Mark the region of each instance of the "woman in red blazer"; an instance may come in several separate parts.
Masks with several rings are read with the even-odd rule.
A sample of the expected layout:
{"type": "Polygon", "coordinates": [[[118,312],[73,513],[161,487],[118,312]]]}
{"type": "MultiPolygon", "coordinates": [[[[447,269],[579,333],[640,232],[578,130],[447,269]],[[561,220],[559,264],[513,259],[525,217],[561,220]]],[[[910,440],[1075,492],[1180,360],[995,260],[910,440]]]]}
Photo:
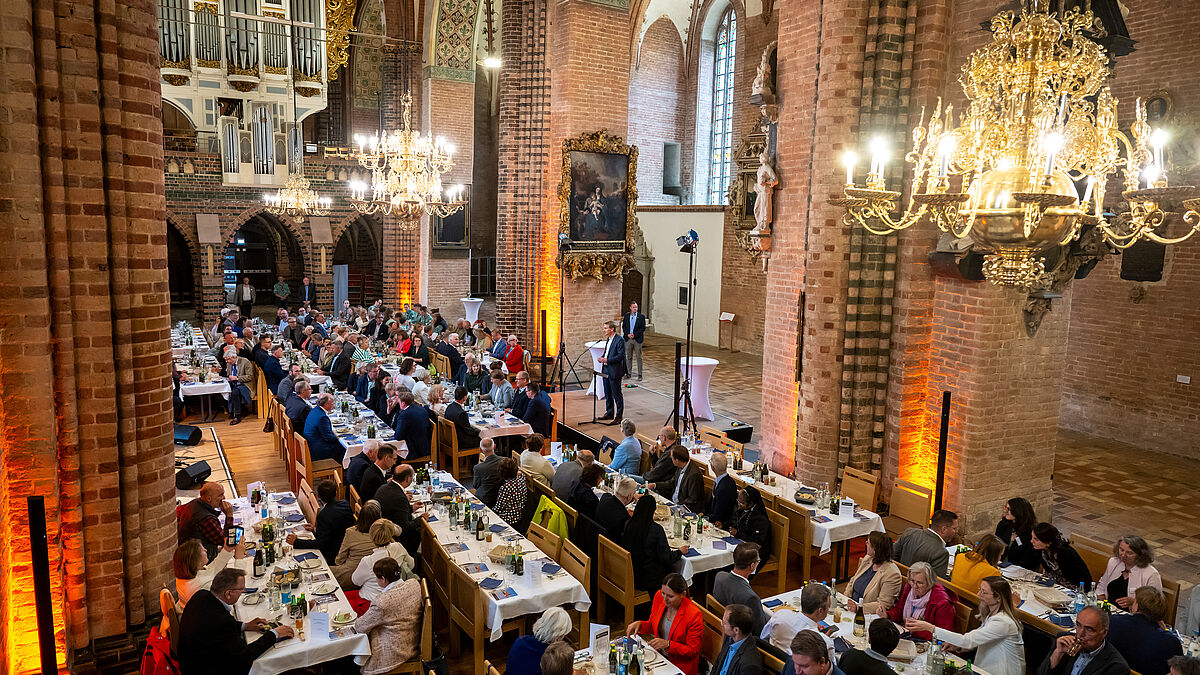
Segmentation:
{"type": "MultiPolygon", "coordinates": [[[[951,631],[955,630],[956,611],[955,606],[957,598],[941,585],[928,562],[915,562],[909,569],[908,579],[902,588],[897,602],[887,612],[888,618],[902,626],[908,618],[916,618],[951,631]]],[[[931,640],[933,635],[925,630],[912,633],[914,637],[931,640]]]]}
{"type": "Polygon", "coordinates": [[[700,653],[702,643],[703,619],[699,609],[687,594],[687,583],[680,574],[672,573],[665,577],[662,588],[655,594],[649,619],[644,621],[634,621],[627,627],[626,636],[638,634],[650,637],[647,642],[650,647],[665,655],[669,661],[687,675],[697,675],[699,671],[700,653]],[[660,632],[667,628],[667,636],[662,638],[660,632]]]}

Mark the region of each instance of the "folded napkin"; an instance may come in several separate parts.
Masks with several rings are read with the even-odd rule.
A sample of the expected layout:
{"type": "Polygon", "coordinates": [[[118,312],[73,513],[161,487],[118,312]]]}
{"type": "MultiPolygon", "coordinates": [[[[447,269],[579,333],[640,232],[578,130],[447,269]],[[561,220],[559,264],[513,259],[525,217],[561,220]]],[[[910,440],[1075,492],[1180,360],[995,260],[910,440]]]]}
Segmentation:
{"type": "Polygon", "coordinates": [[[355,435],[349,434],[345,434],[340,436],[343,440],[356,442],[360,439],[355,435]]]}
{"type": "Polygon", "coordinates": [[[997,564],[997,568],[1004,569],[1010,567],[1013,563],[1006,561],[1002,561],[997,564]]]}
{"type": "Polygon", "coordinates": [[[1062,616],[1051,613],[1048,617],[1048,620],[1055,625],[1066,628],[1071,628],[1074,626],[1074,622],[1071,616],[1067,615],[1062,616]]]}
{"type": "Polygon", "coordinates": [[[289,522],[298,522],[303,521],[305,517],[302,513],[289,513],[284,516],[285,520],[289,522]]]}
{"type": "Polygon", "coordinates": [[[253,588],[248,587],[244,589],[245,594],[250,594],[258,592],[259,589],[257,587],[253,588]]]}
{"type": "Polygon", "coordinates": [[[438,519],[437,516],[431,514],[427,517],[426,521],[429,522],[437,522],[438,519]]]}
{"type": "Polygon", "coordinates": [[[1038,585],[1046,587],[1052,587],[1056,584],[1053,579],[1046,577],[1040,577],[1035,581],[1038,585]]]}
{"type": "Polygon", "coordinates": [[[831,517],[824,515],[816,516],[813,520],[819,523],[827,523],[831,521],[831,517]]]}
{"type": "Polygon", "coordinates": [[[762,602],[765,607],[772,608],[777,607],[783,604],[783,601],[779,599],[773,599],[762,602]]]}
{"type": "Polygon", "coordinates": [[[556,564],[548,563],[542,565],[542,572],[548,575],[552,575],[557,573],[563,568],[556,564]]]}
{"type": "Polygon", "coordinates": [[[502,580],[488,577],[481,580],[479,584],[482,588],[489,590],[495,589],[502,585],[502,580]]]}
{"type": "Polygon", "coordinates": [[[310,559],[317,559],[317,554],[315,553],[309,552],[293,556],[295,560],[300,561],[310,559]]]}
{"type": "Polygon", "coordinates": [[[743,543],[742,540],[732,536],[727,536],[722,538],[722,541],[735,546],[741,543],[743,543]]]}
{"type": "Polygon", "coordinates": [[[686,557],[692,557],[699,556],[700,552],[694,548],[690,548],[684,555],[686,557]]]}
{"type": "Polygon", "coordinates": [[[275,499],[278,504],[288,505],[292,504],[296,502],[296,497],[292,496],[281,496],[275,499]]]}
{"type": "Polygon", "coordinates": [[[506,525],[493,524],[489,526],[489,530],[494,533],[502,532],[506,529],[506,525]]]}

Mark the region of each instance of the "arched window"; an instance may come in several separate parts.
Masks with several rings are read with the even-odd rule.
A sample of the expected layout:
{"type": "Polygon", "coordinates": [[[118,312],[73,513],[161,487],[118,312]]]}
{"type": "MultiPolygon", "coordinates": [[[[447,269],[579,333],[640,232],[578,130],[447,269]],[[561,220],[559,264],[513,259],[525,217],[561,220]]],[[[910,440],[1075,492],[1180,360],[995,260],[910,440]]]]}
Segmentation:
{"type": "Polygon", "coordinates": [[[731,7],[724,13],[716,36],[712,88],[712,106],[708,204],[723,204],[730,182],[732,170],[732,142],[733,104],[736,38],[736,15],[731,7]]]}

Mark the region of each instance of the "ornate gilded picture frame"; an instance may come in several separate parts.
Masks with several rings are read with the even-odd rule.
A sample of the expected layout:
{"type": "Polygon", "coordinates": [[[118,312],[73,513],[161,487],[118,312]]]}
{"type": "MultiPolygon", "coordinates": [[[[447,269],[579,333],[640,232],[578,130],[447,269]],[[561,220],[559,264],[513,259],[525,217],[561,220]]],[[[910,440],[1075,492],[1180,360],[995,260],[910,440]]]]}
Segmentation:
{"type": "Polygon", "coordinates": [[[558,263],[572,279],[588,276],[597,278],[620,277],[633,266],[632,250],[634,232],[637,226],[636,209],[637,198],[636,177],[638,149],[624,143],[623,138],[611,136],[603,129],[597,132],[564,139],[562,151],[562,177],[559,189],[560,207],[560,236],[565,235],[569,245],[559,254],[558,263]]]}

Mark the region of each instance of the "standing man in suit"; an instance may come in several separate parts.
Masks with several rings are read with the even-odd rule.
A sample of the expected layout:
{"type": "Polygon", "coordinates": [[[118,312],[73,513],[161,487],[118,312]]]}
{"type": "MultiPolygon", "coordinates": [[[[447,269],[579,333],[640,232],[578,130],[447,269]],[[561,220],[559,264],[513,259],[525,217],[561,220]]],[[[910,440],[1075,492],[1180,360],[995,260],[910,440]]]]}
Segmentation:
{"type": "Polygon", "coordinates": [[[606,493],[602,495],[595,509],[595,520],[605,531],[605,535],[611,540],[620,541],[623,535],[624,528],[630,519],[628,506],[636,495],[637,483],[628,477],[621,477],[616,486],[613,493],[606,493]]]}
{"type": "Polygon", "coordinates": [[[757,642],[751,628],[753,621],[753,614],[747,606],[739,604],[727,605],[722,618],[722,630],[725,636],[724,644],[714,663],[711,673],[715,675],[760,675],[762,671],[762,659],[757,646],[757,642]]]}
{"type": "Polygon", "coordinates": [[[350,356],[342,353],[342,343],[332,339],[326,346],[329,357],[329,362],[327,372],[335,389],[342,392],[347,389],[351,368],[350,356]]]}
{"type": "Polygon", "coordinates": [[[638,312],[639,304],[635,301],[630,304],[628,313],[623,317],[621,325],[621,332],[625,342],[625,352],[626,374],[632,376],[633,372],[633,359],[636,355],[637,363],[637,380],[642,381],[642,350],[646,325],[645,315],[638,312]]]}
{"type": "Polygon", "coordinates": [[[234,618],[232,613],[246,587],[245,571],[236,567],[228,567],[216,573],[209,590],[198,590],[188,602],[180,620],[178,654],[183,675],[206,675],[212,673],[225,673],[240,675],[248,673],[254,660],[271,648],[276,642],[293,636],[293,628],[284,624],[268,631],[248,645],[244,633],[261,631],[266,620],[260,617],[244,623],[234,618]]]}
{"type": "Polygon", "coordinates": [[[315,461],[321,459],[334,459],[340,464],[343,460],[345,450],[333,432],[332,425],[328,415],[334,408],[335,402],[334,395],[327,393],[322,393],[318,399],[318,405],[311,410],[306,419],[302,434],[309,444],[310,458],[315,461]]]}
{"type": "Polygon", "coordinates": [[[762,605],[762,600],[752,588],[749,579],[756,570],[760,562],[759,545],[751,542],[742,542],[733,551],[733,571],[721,571],[716,574],[712,594],[721,604],[727,607],[736,604],[749,608],[753,618],[751,635],[759,635],[769,619],[762,605]]]}
{"type": "Polygon", "coordinates": [[[394,440],[406,442],[408,452],[404,459],[421,459],[429,456],[431,450],[430,445],[432,429],[428,411],[424,407],[417,405],[411,391],[402,391],[399,396],[399,410],[396,414],[394,422],[395,430],[394,440]]]}
{"type": "Polygon", "coordinates": [[[711,497],[705,509],[705,514],[718,528],[723,528],[732,521],[737,499],[737,487],[732,479],[727,475],[727,457],[725,453],[713,453],[709,463],[715,475],[711,497]]]}
{"type": "Polygon", "coordinates": [[[499,474],[498,466],[501,458],[495,454],[495,444],[493,439],[485,438],[480,441],[480,459],[472,469],[473,479],[471,487],[478,499],[490,508],[494,507],[499,488],[503,481],[499,474]]]}
{"type": "Polygon", "coordinates": [[[544,399],[540,396],[541,392],[540,386],[535,382],[528,382],[524,391],[521,395],[528,398],[528,402],[521,419],[529,423],[534,433],[540,434],[547,438],[551,436],[552,412],[544,399]]]}
{"type": "Polygon", "coordinates": [[[235,287],[233,299],[234,304],[238,306],[241,316],[247,319],[251,317],[252,308],[256,300],[256,294],[255,290],[251,284],[249,277],[243,277],[242,283],[235,287]]]}
{"type": "Polygon", "coordinates": [[[460,448],[474,448],[479,446],[480,440],[479,432],[471,425],[469,416],[464,406],[468,395],[468,390],[462,386],[456,386],[454,393],[454,401],[447,406],[443,416],[454,423],[460,448]]]}
{"type": "Polygon", "coordinates": [[[915,562],[921,561],[928,562],[939,577],[948,578],[947,571],[949,556],[946,546],[957,537],[958,515],[951,511],[943,509],[933,512],[929,528],[908,528],[897,541],[895,545],[895,559],[905,566],[910,566],[915,562]]]}
{"type": "MultiPolygon", "coordinates": [[[[304,276],[298,291],[298,300],[301,307],[310,308],[315,299],[315,290],[308,276],[304,276]]],[[[311,324],[311,313],[309,316],[309,324],[311,324]]]]}
{"type": "Polygon", "coordinates": [[[697,466],[691,463],[688,451],[681,445],[674,445],[670,453],[671,461],[678,471],[673,482],[647,483],[647,488],[656,490],[661,495],[680,505],[685,506],[692,511],[697,513],[701,512],[705,502],[703,481],[700,471],[697,466]]]}
{"type": "Polygon", "coordinates": [[[607,321],[603,325],[606,337],[604,356],[598,359],[602,367],[602,372],[607,377],[603,379],[606,405],[605,414],[597,419],[606,420],[613,420],[610,424],[617,424],[619,419],[623,418],[623,396],[621,390],[621,379],[624,373],[625,363],[625,343],[623,338],[617,334],[617,327],[614,321],[607,321]]]}

